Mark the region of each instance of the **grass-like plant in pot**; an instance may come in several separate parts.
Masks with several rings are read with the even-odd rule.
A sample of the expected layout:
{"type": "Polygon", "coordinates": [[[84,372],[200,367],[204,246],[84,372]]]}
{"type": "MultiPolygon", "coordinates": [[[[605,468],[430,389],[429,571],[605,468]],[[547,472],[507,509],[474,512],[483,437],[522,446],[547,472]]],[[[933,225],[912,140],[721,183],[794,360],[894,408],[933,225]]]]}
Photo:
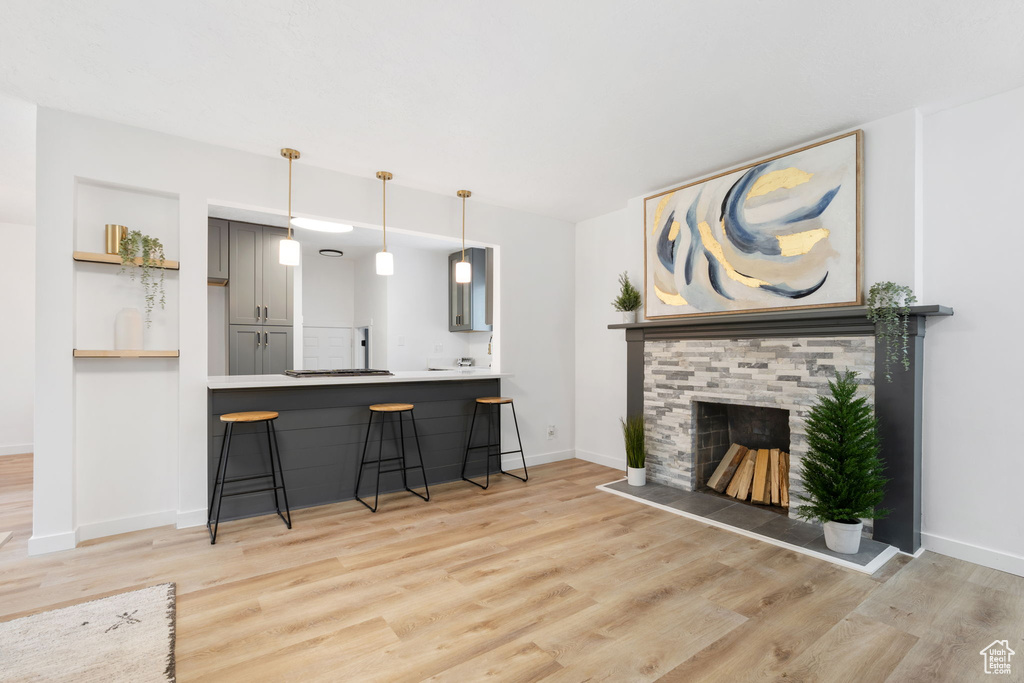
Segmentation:
{"type": "Polygon", "coordinates": [[[642,307],[642,300],[640,292],[629,280],[627,271],[619,274],[620,294],[614,299],[612,303],[615,310],[623,313],[623,322],[628,323],[636,322],[637,317],[636,312],[642,307]]]}
{"type": "Polygon", "coordinates": [[[868,308],[867,317],[876,325],[876,335],[883,340],[885,347],[885,355],[884,364],[886,381],[893,382],[891,369],[894,364],[901,364],[906,371],[910,367],[908,351],[909,342],[908,331],[910,307],[918,301],[910,286],[896,284],[889,281],[874,283],[869,291],[867,304],[868,308]]]}
{"type": "Polygon", "coordinates": [[[627,460],[627,478],[629,485],[636,486],[645,485],[646,481],[645,463],[646,459],[646,428],[645,417],[641,414],[629,416],[621,421],[627,460]]]}
{"type": "Polygon", "coordinates": [[[822,521],[824,528],[826,545],[835,552],[853,554],[858,551],[864,519],[878,519],[886,516],[888,511],[877,507],[882,501],[887,479],[884,475],[884,465],[879,457],[880,446],[877,419],[865,396],[857,396],[856,372],[848,371],[841,374],[837,372],[835,381],[829,381],[830,395],[819,397],[806,422],[808,452],[802,460],[802,477],[806,494],[796,512],[804,519],[822,521]]]}
{"type": "Polygon", "coordinates": [[[130,230],[125,233],[120,242],[119,252],[122,263],[121,273],[127,272],[132,280],[135,280],[136,268],[130,264],[136,258],[140,258],[138,270],[145,297],[145,323],[147,327],[151,326],[151,312],[158,303],[162,310],[165,306],[164,276],[166,272],[161,263],[165,260],[164,248],[159,238],[152,237],[137,230],[130,230]],[[152,271],[159,270],[159,277],[152,271]]]}

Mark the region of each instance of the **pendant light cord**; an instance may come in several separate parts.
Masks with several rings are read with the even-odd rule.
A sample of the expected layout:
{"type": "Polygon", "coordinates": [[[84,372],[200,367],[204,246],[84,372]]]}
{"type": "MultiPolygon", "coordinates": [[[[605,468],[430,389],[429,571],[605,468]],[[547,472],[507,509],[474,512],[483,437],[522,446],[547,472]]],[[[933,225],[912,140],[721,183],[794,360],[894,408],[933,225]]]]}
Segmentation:
{"type": "Polygon", "coordinates": [[[289,166],[288,203],[288,240],[292,239],[292,166],[293,160],[290,156],[288,160],[289,166]]]}
{"type": "Polygon", "coordinates": [[[466,202],[466,197],[462,195],[462,261],[465,262],[465,224],[466,202]]]}
{"type": "Polygon", "coordinates": [[[386,177],[382,177],[382,234],[383,240],[382,247],[382,251],[386,253],[386,184],[387,180],[386,177]]]}

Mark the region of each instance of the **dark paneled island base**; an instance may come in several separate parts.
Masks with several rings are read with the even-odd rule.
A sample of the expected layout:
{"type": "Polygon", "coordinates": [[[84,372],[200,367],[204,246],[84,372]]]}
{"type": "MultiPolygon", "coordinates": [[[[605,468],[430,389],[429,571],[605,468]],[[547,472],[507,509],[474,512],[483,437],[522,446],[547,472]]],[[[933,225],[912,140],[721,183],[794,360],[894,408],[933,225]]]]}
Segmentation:
{"type": "MultiPolygon", "coordinates": [[[[225,428],[219,417],[226,413],[254,410],[270,410],[280,412],[276,425],[289,503],[292,510],[353,499],[357,475],[370,413],[368,406],[375,403],[404,402],[415,404],[415,416],[429,485],[459,480],[474,402],[477,397],[500,395],[500,378],[489,378],[437,381],[213,389],[209,391],[210,419],[209,423],[208,490],[212,489],[225,428]]],[[[269,471],[269,451],[265,431],[255,426],[238,424],[232,436],[229,477],[244,476],[269,471]]],[[[274,513],[274,496],[265,493],[224,499],[221,521],[274,513]]],[[[384,457],[397,455],[397,422],[385,419],[384,457]]],[[[404,491],[400,472],[381,475],[381,492],[404,491]]],[[[467,476],[484,476],[484,451],[473,451],[467,476]]],[[[380,444],[379,417],[370,434],[368,457],[376,458],[380,444]]],[[[415,445],[410,429],[406,429],[406,450],[412,464],[416,464],[415,445]]],[[[374,477],[364,477],[360,492],[373,496],[374,477]]],[[[409,486],[421,487],[419,471],[410,472],[409,486]]],[[[242,482],[233,485],[239,490],[246,485],[242,482]]],[[[494,429],[501,428],[495,418],[494,429]]]]}

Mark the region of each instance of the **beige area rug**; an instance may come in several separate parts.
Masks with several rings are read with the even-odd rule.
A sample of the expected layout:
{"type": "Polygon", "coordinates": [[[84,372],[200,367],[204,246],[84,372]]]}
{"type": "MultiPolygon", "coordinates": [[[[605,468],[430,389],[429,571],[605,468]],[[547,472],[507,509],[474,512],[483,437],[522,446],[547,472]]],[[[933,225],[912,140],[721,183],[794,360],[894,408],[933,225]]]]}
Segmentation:
{"type": "Polygon", "coordinates": [[[165,681],[174,681],[175,603],[175,584],[167,583],[0,623],[0,681],[100,681],[104,683],[165,681]]]}

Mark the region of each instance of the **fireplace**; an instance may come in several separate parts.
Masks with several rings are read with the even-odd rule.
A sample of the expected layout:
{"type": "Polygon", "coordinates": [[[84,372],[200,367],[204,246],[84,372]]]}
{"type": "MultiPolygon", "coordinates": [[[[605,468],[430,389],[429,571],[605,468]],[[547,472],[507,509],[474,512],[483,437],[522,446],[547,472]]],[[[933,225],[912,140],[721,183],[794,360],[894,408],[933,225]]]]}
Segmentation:
{"type": "Polygon", "coordinates": [[[695,490],[708,490],[707,482],[733,443],[751,449],[777,449],[788,453],[790,449],[790,411],[785,409],[744,404],[735,404],[706,401],[695,401],[694,417],[696,424],[693,439],[695,490]]]}

